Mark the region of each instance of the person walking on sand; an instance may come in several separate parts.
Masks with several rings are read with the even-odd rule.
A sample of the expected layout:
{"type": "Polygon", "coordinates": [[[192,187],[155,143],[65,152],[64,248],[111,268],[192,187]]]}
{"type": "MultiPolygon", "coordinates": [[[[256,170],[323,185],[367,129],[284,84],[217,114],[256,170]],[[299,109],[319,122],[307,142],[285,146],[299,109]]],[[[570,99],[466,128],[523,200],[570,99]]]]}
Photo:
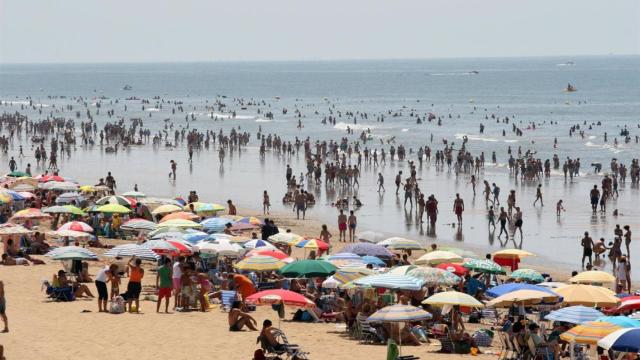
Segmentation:
{"type": "Polygon", "coordinates": [[[378,179],[377,183],[378,185],[378,192],[380,193],[382,189],[383,192],[386,191],[384,187],[384,178],[382,174],[380,173],[378,173],[378,179]]]}
{"type": "Polygon", "coordinates": [[[4,327],[1,333],[5,333],[9,332],[8,323],[8,319],[6,313],[6,303],[5,290],[3,281],[0,281],[0,319],[1,317],[4,324],[4,327]]]}
{"type": "Polygon", "coordinates": [[[588,264],[592,266],[592,261],[593,249],[595,245],[592,238],[590,237],[588,232],[585,232],[583,237],[581,241],[581,245],[583,248],[583,253],[581,263],[582,261],[582,268],[584,268],[584,263],[586,258],[588,258],[588,264]]]}
{"type": "Polygon", "coordinates": [[[544,207],[543,201],[541,187],[542,189],[542,184],[540,184],[537,186],[536,193],[536,197],[533,203],[533,205],[534,207],[539,199],[542,207],[543,205],[544,207]]]}
{"type": "Polygon", "coordinates": [[[338,220],[339,236],[339,241],[343,241],[346,242],[347,219],[347,217],[342,208],[339,212],[338,220]]]}
{"type": "Polygon", "coordinates": [[[521,240],[523,237],[523,233],[522,229],[523,221],[523,215],[521,211],[520,207],[515,207],[514,222],[514,229],[512,237],[515,239],[516,231],[520,231],[519,232],[521,236],[521,240]]]}
{"type": "Polygon", "coordinates": [[[348,218],[349,236],[350,242],[354,241],[355,234],[355,230],[357,226],[357,219],[355,215],[353,210],[351,210],[348,218]]]}
{"type": "Polygon", "coordinates": [[[169,265],[171,261],[167,258],[164,258],[160,266],[157,270],[156,281],[156,287],[158,290],[158,297],[157,301],[156,312],[159,313],[162,300],[165,299],[165,313],[168,313],[168,309],[171,297],[172,290],[173,286],[172,279],[172,269],[169,265]]]}
{"type": "Polygon", "coordinates": [[[263,214],[269,214],[270,204],[270,199],[267,190],[264,190],[263,195],[263,214]]]}
{"type": "Polygon", "coordinates": [[[494,207],[492,206],[491,205],[488,211],[488,226],[490,230],[491,231],[495,231],[496,226],[495,225],[495,216],[494,207]],[[491,230],[491,227],[493,227],[493,230],[491,230]]]}
{"type": "Polygon", "coordinates": [[[174,181],[176,178],[177,163],[174,160],[170,160],[170,170],[169,177],[173,177],[174,181]]]}
{"type": "Polygon", "coordinates": [[[399,189],[402,181],[402,171],[399,171],[395,178],[396,190],[396,195],[400,194],[399,193],[399,189]]]}
{"type": "Polygon", "coordinates": [[[326,224],[323,224],[321,228],[320,237],[320,239],[329,245],[329,248],[327,253],[329,253],[331,249],[331,244],[330,239],[332,238],[332,234],[328,231],[328,228],[326,224]]]}
{"type": "Polygon", "coordinates": [[[458,226],[461,226],[462,222],[462,214],[464,210],[464,202],[462,198],[461,200],[459,193],[457,193],[453,205],[453,211],[456,215],[457,216],[458,226]]]}
{"type": "Polygon", "coordinates": [[[597,208],[600,197],[600,192],[597,185],[594,185],[593,189],[590,191],[590,195],[591,205],[593,213],[597,213],[597,208]]]}
{"type": "Polygon", "coordinates": [[[506,228],[507,221],[508,219],[508,215],[504,208],[505,207],[500,207],[500,213],[498,218],[500,225],[500,231],[498,237],[499,239],[504,231],[504,233],[508,238],[508,232],[506,228]]]}

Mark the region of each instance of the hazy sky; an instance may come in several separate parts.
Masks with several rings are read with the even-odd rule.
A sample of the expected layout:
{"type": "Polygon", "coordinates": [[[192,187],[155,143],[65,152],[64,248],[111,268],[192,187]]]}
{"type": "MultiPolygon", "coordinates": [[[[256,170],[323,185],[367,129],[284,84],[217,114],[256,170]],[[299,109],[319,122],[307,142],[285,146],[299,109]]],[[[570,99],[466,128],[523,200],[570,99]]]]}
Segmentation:
{"type": "Polygon", "coordinates": [[[138,62],[248,60],[298,60],[513,56],[609,54],[640,54],[640,0],[284,0],[103,0],[0,0],[0,63],[62,62],[138,62]]]}

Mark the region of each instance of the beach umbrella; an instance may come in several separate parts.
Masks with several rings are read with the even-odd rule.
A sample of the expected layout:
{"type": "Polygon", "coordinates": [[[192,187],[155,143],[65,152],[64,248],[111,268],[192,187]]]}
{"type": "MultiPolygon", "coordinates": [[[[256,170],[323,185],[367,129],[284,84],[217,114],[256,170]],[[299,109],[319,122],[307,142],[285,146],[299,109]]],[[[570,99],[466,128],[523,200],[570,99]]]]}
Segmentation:
{"type": "Polygon", "coordinates": [[[292,246],[304,239],[303,237],[297,234],[293,233],[278,233],[268,237],[268,241],[269,240],[274,243],[279,244],[283,244],[287,245],[292,246]]]}
{"type": "Polygon", "coordinates": [[[140,246],[151,250],[160,255],[166,255],[171,256],[179,254],[179,250],[174,244],[164,240],[149,240],[140,245],[140,246]]]}
{"type": "Polygon", "coordinates": [[[201,242],[195,245],[199,252],[206,254],[224,256],[233,256],[237,257],[242,255],[246,251],[238,245],[227,242],[212,243],[208,242],[201,242]]]}
{"type": "Polygon", "coordinates": [[[337,269],[334,265],[326,261],[320,260],[300,260],[287,265],[279,270],[283,276],[291,278],[298,278],[305,277],[309,278],[314,277],[326,277],[335,273],[337,269]]]}
{"type": "Polygon", "coordinates": [[[10,219],[12,221],[16,220],[21,221],[19,220],[40,219],[49,219],[52,217],[48,214],[44,213],[39,210],[41,209],[33,208],[28,208],[16,212],[10,219]]]}
{"type": "Polygon", "coordinates": [[[35,197],[35,196],[32,192],[26,191],[19,191],[18,193],[23,197],[26,199],[34,199],[35,197]]]}
{"type": "Polygon", "coordinates": [[[468,294],[456,291],[447,291],[445,292],[436,293],[423,301],[422,300],[422,304],[436,305],[441,306],[445,305],[471,307],[478,308],[484,307],[484,304],[468,294]]]}
{"type": "Polygon", "coordinates": [[[521,258],[531,256],[536,256],[536,255],[530,252],[524,250],[518,249],[502,249],[504,250],[500,250],[493,253],[493,256],[504,257],[514,257],[521,258]]]}
{"type": "Polygon", "coordinates": [[[199,216],[190,212],[178,211],[179,212],[174,212],[166,215],[158,222],[162,223],[171,220],[190,220],[192,221],[199,220],[199,216]]]}
{"type": "Polygon", "coordinates": [[[382,260],[380,258],[373,256],[369,256],[367,255],[362,257],[362,261],[366,264],[370,264],[374,266],[381,267],[387,266],[386,265],[386,263],[382,260]]]}
{"type": "Polygon", "coordinates": [[[622,298],[620,303],[617,307],[605,310],[608,313],[616,313],[627,312],[627,311],[640,309],[640,296],[630,296],[628,297],[622,298]]]}
{"type": "Polygon", "coordinates": [[[177,219],[173,219],[175,220],[168,220],[164,222],[158,224],[158,228],[167,228],[174,227],[187,229],[190,228],[200,228],[204,227],[200,224],[196,222],[189,220],[177,219]]]}
{"type": "Polygon", "coordinates": [[[393,253],[384,247],[376,244],[366,243],[356,243],[345,246],[345,247],[337,253],[354,253],[361,256],[373,256],[380,257],[391,258],[395,255],[393,253]]]}
{"type": "Polygon", "coordinates": [[[329,244],[321,240],[317,239],[305,239],[294,245],[299,248],[310,249],[318,249],[324,251],[328,250],[329,248],[329,244]]]}
{"type": "Polygon", "coordinates": [[[254,249],[256,250],[252,250],[248,253],[245,255],[248,257],[259,255],[266,256],[270,256],[277,259],[287,263],[292,262],[293,262],[293,259],[283,252],[279,250],[261,249],[254,249]]]}
{"type": "Polygon", "coordinates": [[[245,242],[243,247],[246,249],[269,249],[273,250],[277,249],[270,243],[266,241],[258,239],[254,239],[247,242],[245,242]]]}
{"type": "Polygon", "coordinates": [[[552,290],[548,288],[537,285],[530,284],[524,283],[507,283],[505,284],[499,285],[488,289],[485,293],[485,295],[491,298],[495,298],[506,294],[512,292],[520,290],[527,290],[542,291],[554,296],[559,295],[552,290]]]}
{"type": "Polygon", "coordinates": [[[640,328],[640,320],[630,318],[625,316],[603,316],[595,320],[600,321],[606,322],[625,328],[640,328]]]}
{"type": "Polygon", "coordinates": [[[45,256],[50,257],[54,257],[54,256],[66,253],[77,253],[79,252],[94,258],[97,259],[97,255],[93,252],[85,248],[77,246],[65,246],[63,247],[59,247],[51,250],[44,255],[45,256]]]}
{"type": "Polygon", "coordinates": [[[80,192],[89,193],[97,191],[94,186],[90,185],[83,185],[79,187],[80,192]]]}
{"type": "Polygon", "coordinates": [[[321,285],[323,289],[336,289],[342,284],[333,277],[335,276],[330,276],[323,281],[321,285]]]}
{"type": "Polygon", "coordinates": [[[337,270],[335,274],[332,277],[338,282],[340,287],[345,284],[350,283],[353,281],[366,276],[373,275],[373,272],[369,272],[367,268],[352,268],[346,269],[342,268],[337,270]]]}
{"type": "Polygon", "coordinates": [[[186,233],[181,233],[181,239],[191,244],[195,244],[201,241],[208,239],[210,235],[204,232],[196,230],[190,229],[188,229],[186,233]]]}
{"type": "Polygon", "coordinates": [[[615,293],[608,289],[602,287],[582,284],[572,284],[553,290],[559,295],[563,297],[563,301],[565,304],[603,307],[611,307],[616,306],[620,303],[620,299],[615,296],[615,293]]]}
{"type": "Polygon", "coordinates": [[[24,177],[30,177],[30,174],[20,171],[12,171],[5,176],[10,177],[17,177],[15,178],[24,177]]]}
{"type": "Polygon", "coordinates": [[[502,267],[498,264],[491,260],[485,259],[467,259],[463,264],[464,267],[477,272],[493,274],[504,274],[506,273],[502,267]]]}
{"type": "Polygon", "coordinates": [[[250,216],[248,217],[241,217],[234,222],[238,223],[254,225],[256,227],[262,226],[263,225],[263,221],[255,217],[250,216]]]}
{"type": "Polygon", "coordinates": [[[442,263],[459,263],[463,262],[463,258],[461,256],[449,251],[436,250],[427,253],[423,255],[414,262],[414,264],[419,265],[436,265],[442,263]]]}
{"type": "Polygon", "coordinates": [[[345,262],[362,262],[362,257],[356,254],[350,253],[337,253],[339,254],[335,254],[328,256],[327,260],[333,263],[334,261],[345,262]]]}
{"type": "Polygon", "coordinates": [[[406,275],[410,270],[418,268],[418,266],[414,265],[403,265],[401,266],[396,266],[391,268],[386,272],[387,274],[400,275],[406,275]]]}
{"type": "Polygon", "coordinates": [[[33,232],[21,225],[12,223],[3,223],[5,224],[0,224],[0,236],[9,235],[19,235],[30,234],[33,232]]]}
{"type": "Polygon", "coordinates": [[[50,257],[54,260],[96,260],[96,257],[90,255],[83,252],[72,251],[61,253],[60,253],[50,257]]]}
{"type": "Polygon", "coordinates": [[[371,322],[414,322],[433,318],[432,315],[420,308],[411,305],[395,304],[383,308],[370,315],[367,320],[371,322]]]}
{"type": "Polygon", "coordinates": [[[55,199],[56,204],[65,204],[78,203],[84,200],[86,198],[77,192],[67,192],[62,194],[61,194],[55,199]]]}
{"type": "Polygon", "coordinates": [[[560,335],[560,339],[561,339],[570,343],[591,344],[595,345],[601,339],[617,330],[623,329],[621,327],[607,322],[587,322],[576,326],[560,335]]]}
{"type": "Polygon", "coordinates": [[[161,257],[151,249],[135,244],[122,244],[114,247],[105,252],[104,255],[110,257],[132,257],[134,256],[143,260],[156,261],[161,257]]]}
{"type": "Polygon", "coordinates": [[[461,265],[462,264],[446,263],[441,263],[436,266],[436,268],[442,269],[453,273],[459,276],[463,276],[469,272],[469,270],[461,265]]]}
{"type": "Polygon", "coordinates": [[[64,205],[63,207],[67,209],[68,209],[69,213],[73,215],[84,216],[87,214],[81,209],[75,206],[71,205],[64,205]]]}
{"type": "Polygon", "coordinates": [[[174,231],[170,231],[158,233],[153,235],[154,236],[149,236],[150,239],[155,240],[182,240],[184,235],[186,234],[186,231],[181,231],[175,230],[178,228],[167,228],[172,230],[174,231]]]}
{"type": "Polygon", "coordinates": [[[0,194],[11,197],[13,201],[21,201],[25,200],[25,197],[21,195],[17,192],[12,190],[2,188],[1,190],[0,188],[0,194]]]}
{"type": "Polygon", "coordinates": [[[510,277],[516,279],[520,279],[531,282],[539,283],[544,281],[544,277],[537,271],[532,269],[520,269],[513,271],[510,275],[510,277]]]}
{"type": "Polygon", "coordinates": [[[640,328],[625,328],[613,332],[599,340],[598,339],[597,345],[607,350],[611,350],[620,352],[635,353],[640,353],[640,328]]]}
{"type": "Polygon", "coordinates": [[[188,211],[191,211],[191,206],[193,206],[193,210],[197,213],[213,213],[227,209],[223,206],[218,204],[212,203],[193,202],[195,203],[186,204],[183,208],[188,211]]]}
{"type": "Polygon", "coordinates": [[[103,197],[96,201],[96,205],[118,204],[123,206],[130,207],[133,205],[135,205],[135,201],[133,201],[123,196],[113,195],[111,196],[107,196],[103,197]]]}
{"type": "Polygon", "coordinates": [[[8,194],[6,194],[0,193],[0,204],[8,204],[13,202],[13,197],[8,194]]]}
{"type": "Polygon", "coordinates": [[[156,223],[156,228],[148,233],[147,235],[149,238],[153,238],[153,237],[164,233],[175,232],[181,233],[183,234],[187,232],[187,228],[171,227],[158,227],[156,223]]]}
{"type": "Polygon", "coordinates": [[[539,286],[551,289],[556,289],[562,287],[569,285],[568,284],[561,282],[543,282],[536,285],[539,286]]]}
{"type": "Polygon", "coordinates": [[[54,181],[57,182],[62,182],[66,179],[58,175],[53,175],[49,174],[47,175],[42,175],[38,177],[37,176],[38,181],[42,183],[54,181]]]}
{"type": "Polygon", "coordinates": [[[489,307],[509,307],[513,305],[534,305],[543,302],[550,303],[559,301],[560,297],[557,295],[553,295],[545,291],[529,290],[517,290],[498,297],[484,304],[489,307]]]}
{"type": "Polygon", "coordinates": [[[71,213],[71,210],[64,206],[57,205],[55,206],[48,207],[42,209],[42,212],[50,214],[60,214],[71,213]]]}
{"type": "Polygon", "coordinates": [[[386,246],[389,250],[424,250],[424,246],[418,242],[414,240],[407,239],[399,237],[392,237],[378,243],[378,245],[386,246]]]}
{"type": "Polygon", "coordinates": [[[62,182],[52,181],[50,182],[42,183],[37,186],[45,190],[66,191],[74,191],[78,190],[79,186],[75,183],[66,181],[62,182]]]}
{"type": "Polygon", "coordinates": [[[101,206],[96,209],[97,212],[108,213],[118,213],[123,214],[130,213],[131,211],[132,210],[124,206],[117,204],[107,204],[101,206]]]}
{"type": "Polygon", "coordinates": [[[315,307],[315,303],[310,300],[301,294],[289,290],[279,289],[273,289],[271,290],[267,290],[261,291],[247,297],[246,301],[258,305],[282,304],[291,306],[311,308],[315,307]]]}
{"type": "Polygon", "coordinates": [[[93,232],[93,228],[89,225],[83,222],[79,221],[73,221],[65,223],[58,228],[58,231],[63,230],[71,230],[81,232],[93,232]]]}
{"type": "Polygon", "coordinates": [[[362,242],[377,243],[385,239],[385,238],[384,234],[378,232],[370,231],[365,231],[360,233],[356,234],[356,238],[360,241],[362,242]]]}
{"type": "Polygon", "coordinates": [[[383,288],[395,290],[402,290],[417,291],[421,289],[425,282],[421,279],[406,275],[381,274],[379,275],[371,275],[359,278],[353,281],[354,284],[360,286],[383,288]]]}
{"type": "Polygon", "coordinates": [[[244,259],[235,264],[234,267],[240,270],[253,271],[271,271],[280,269],[287,264],[286,263],[276,258],[270,256],[262,255],[255,255],[244,259]]]}
{"type": "Polygon", "coordinates": [[[27,183],[15,182],[9,186],[12,190],[20,192],[30,192],[38,188],[36,187],[38,186],[27,183]]]}
{"type": "Polygon", "coordinates": [[[580,324],[591,321],[595,321],[599,318],[603,317],[603,313],[593,308],[580,305],[575,306],[571,306],[563,308],[553,311],[544,317],[548,320],[564,322],[575,324],[580,324]]]}
{"type": "Polygon", "coordinates": [[[591,270],[589,271],[584,271],[569,279],[569,282],[574,283],[584,283],[588,284],[593,283],[612,283],[616,281],[615,277],[607,272],[596,270],[591,270]]]}
{"type": "MultiPolygon", "coordinates": [[[[175,212],[180,211],[183,209],[182,208],[174,204],[163,204],[165,205],[161,205],[156,208],[151,212],[153,215],[166,214],[172,213],[175,212]]],[[[145,203],[147,203],[146,201],[151,200],[147,198],[146,200],[145,198],[145,203]]]]}
{"type": "Polygon", "coordinates": [[[147,196],[143,193],[138,191],[129,191],[122,194],[120,195],[129,198],[139,199],[140,198],[144,198],[147,196]]]}
{"type": "Polygon", "coordinates": [[[446,251],[451,252],[462,257],[463,258],[479,258],[477,254],[475,252],[465,249],[454,247],[444,246],[440,246],[436,249],[430,251],[446,251]]]}
{"type": "Polygon", "coordinates": [[[448,271],[436,268],[417,267],[408,271],[406,275],[422,279],[427,285],[437,285],[452,286],[460,283],[461,279],[456,275],[448,271]]]}
{"type": "Polygon", "coordinates": [[[51,231],[47,233],[47,234],[54,237],[61,238],[85,239],[88,238],[92,237],[92,235],[86,232],[80,231],[70,230],[66,230],[64,229],[62,230],[51,231]]]}
{"type": "Polygon", "coordinates": [[[204,230],[208,233],[219,233],[224,231],[226,224],[231,222],[227,219],[215,217],[211,217],[213,218],[208,218],[200,222],[204,230]]]}
{"type": "Polygon", "coordinates": [[[252,230],[258,228],[258,226],[249,223],[233,222],[231,224],[230,230],[235,231],[239,231],[252,230]]]}
{"type": "Polygon", "coordinates": [[[135,231],[151,231],[157,229],[157,224],[151,221],[139,218],[135,218],[127,221],[122,224],[121,227],[122,230],[135,231]]]}

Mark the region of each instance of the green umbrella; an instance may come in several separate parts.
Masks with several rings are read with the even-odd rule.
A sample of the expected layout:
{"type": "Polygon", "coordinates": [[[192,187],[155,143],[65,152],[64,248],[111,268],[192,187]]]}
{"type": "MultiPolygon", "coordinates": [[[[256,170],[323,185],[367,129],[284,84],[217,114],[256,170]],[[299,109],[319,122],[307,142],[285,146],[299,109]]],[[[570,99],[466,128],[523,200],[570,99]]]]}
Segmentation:
{"type": "Polygon", "coordinates": [[[481,260],[475,259],[468,259],[463,263],[463,267],[477,272],[495,274],[504,274],[506,273],[501,266],[493,261],[486,259],[481,260]]]}
{"type": "Polygon", "coordinates": [[[64,205],[65,208],[69,210],[68,212],[74,215],[75,215],[83,216],[87,214],[81,209],[75,206],[71,205],[64,205]]]}
{"type": "Polygon", "coordinates": [[[545,280],[543,276],[537,271],[532,269],[519,269],[511,273],[510,277],[516,279],[522,279],[527,281],[539,283],[539,282],[543,282],[545,280]]]}
{"type": "Polygon", "coordinates": [[[307,277],[307,278],[314,277],[326,277],[334,273],[337,269],[337,267],[327,261],[321,260],[302,260],[294,262],[283,267],[279,270],[282,275],[286,277],[294,278],[307,277]]]}
{"type": "Polygon", "coordinates": [[[84,252],[74,251],[68,251],[70,252],[66,252],[55,255],[51,258],[54,260],[95,260],[95,257],[90,255],[90,254],[84,252]]]}
{"type": "Polygon", "coordinates": [[[5,176],[14,177],[30,177],[32,176],[24,172],[20,171],[14,171],[10,173],[5,176]]]}

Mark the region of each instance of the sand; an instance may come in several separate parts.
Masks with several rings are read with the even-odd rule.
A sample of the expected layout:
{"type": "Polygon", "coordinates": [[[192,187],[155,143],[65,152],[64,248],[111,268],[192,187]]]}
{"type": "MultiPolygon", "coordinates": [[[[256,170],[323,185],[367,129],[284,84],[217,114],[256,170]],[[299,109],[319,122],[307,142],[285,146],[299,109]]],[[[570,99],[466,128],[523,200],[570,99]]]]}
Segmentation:
{"type": "MultiPolygon", "coordinates": [[[[97,312],[97,302],[92,299],[82,299],[67,303],[49,301],[41,288],[42,279],[49,279],[61,267],[60,263],[41,257],[47,261],[47,265],[26,267],[20,266],[0,267],[0,277],[5,283],[10,332],[6,334],[0,334],[0,344],[4,345],[7,359],[155,359],[163,357],[174,359],[252,359],[255,348],[257,332],[229,333],[226,314],[217,307],[205,313],[198,312],[163,314],[155,314],[155,302],[141,301],[141,314],[124,314],[114,315],[97,312]]],[[[328,323],[311,324],[285,321],[280,324],[291,342],[299,344],[314,359],[383,359],[386,355],[386,347],[378,345],[362,345],[347,336],[343,327],[328,323]]],[[[313,235],[319,232],[320,224],[313,220],[297,221],[289,214],[279,214],[276,218],[281,231],[289,227],[296,233],[313,235]]],[[[447,359],[459,358],[463,355],[438,354],[439,342],[434,342],[418,347],[405,347],[403,352],[416,355],[422,358],[447,359]]],[[[260,325],[264,319],[272,319],[277,325],[277,314],[269,307],[259,307],[253,315],[260,325]]],[[[155,284],[155,274],[150,271],[153,265],[147,264],[143,286],[155,284]]],[[[89,272],[94,276],[101,263],[91,263],[89,272]]],[[[481,349],[496,354],[499,348],[481,349]]],[[[562,279],[563,270],[556,270],[557,278],[562,279]]],[[[495,358],[495,355],[485,354],[479,358],[495,358]]],[[[94,284],[88,284],[91,290],[96,294],[94,284]]],[[[295,252],[294,256],[302,257],[302,252],[295,252]]],[[[112,244],[123,242],[108,240],[112,244]]],[[[330,229],[336,235],[337,229],[330,229]]],[[[288,312],[295,310],[288,307],[288,312]]]]}

